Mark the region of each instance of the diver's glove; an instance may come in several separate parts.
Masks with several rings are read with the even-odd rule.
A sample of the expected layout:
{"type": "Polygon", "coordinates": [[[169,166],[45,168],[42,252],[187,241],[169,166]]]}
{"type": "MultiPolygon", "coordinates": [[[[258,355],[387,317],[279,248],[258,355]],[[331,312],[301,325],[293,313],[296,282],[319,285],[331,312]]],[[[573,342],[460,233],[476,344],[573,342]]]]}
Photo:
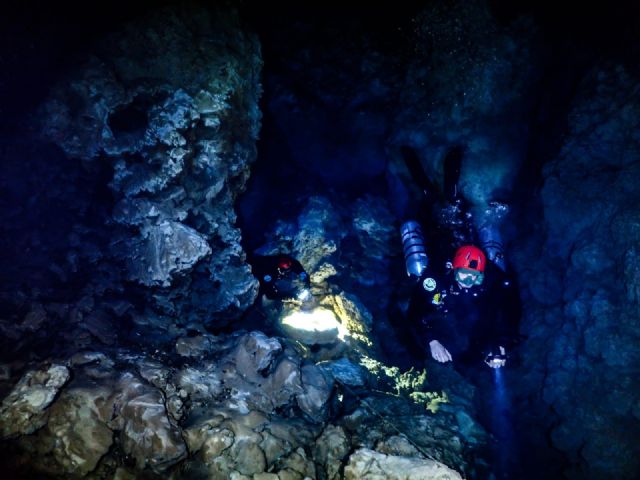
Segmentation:
{"type": "Polygon", "coordinates": [[[485,358],[484,362],[491,368],[497,369],[502,367],[506,365],[507,356],[505,348],[499,345],[498,349],[499,353],[495,353],[491,352],[485,358]]]}

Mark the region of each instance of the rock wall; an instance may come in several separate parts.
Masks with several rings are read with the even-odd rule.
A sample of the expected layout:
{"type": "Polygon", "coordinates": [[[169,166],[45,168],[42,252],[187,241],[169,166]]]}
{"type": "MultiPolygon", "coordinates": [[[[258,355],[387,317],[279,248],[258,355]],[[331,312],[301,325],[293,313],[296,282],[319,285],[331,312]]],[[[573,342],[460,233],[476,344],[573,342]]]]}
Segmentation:
{"type": "MultiPolygon", "coordinates": [[[[21,244],[35,253],[16,252],[19,259],[35,265],[32,273],[16,270],[23,283],[9,279],[5,299],[13,303],[14,318],[6,318],[7,326],[25,324],[24,315],[35,309],[43,310],[42,322],[75,323],[71,305],[82,299],[92,312],[100,311],[89,331],[123,330],[115,325],[124,325],[134,311],[152,325],[156,316],[221,326],[240,315],[254,300],[258,289],[240,244],[241,232],[236,226],[235,199],[244,189],[255,157],[261,114],[259,110],[261,59],[258,38],[245,30],[234,10],[183,6],[156,10],[89,45],[63,79],[51,87],[48,97],[31,119],[38,131],[22,132],[26,139],[3,152],[8,161],[2,175],[16,204],[4,205],[14,220],[3,225],[9,252],[21,244]],[[23,198],[33,208],[15,211],[23,198]],[[50,276],[52,281],[37,282],[38,275],[50,276]],[[38,298],[46,307],[31,307],[38,298]],[[53,301],[67,306],[50,307],[53,301]]],[[[90,323],[86,315],[79,320],[86,326],[90,323]]]]}
{"type": "Polygon", "coordinates": [[[570,463],[566,472],[569,478],[632,478],[640,469],[637,439],[640,434],[640,391],[633,379],[637,377],[640,360],[637,344],[640,336],[638,286],[638,246],[640,218],[637,207],[640,196],[637,183],[640,173],[638,124],[640,120],[640,85],[637,78],[622,66],[601,65],[590,72],[582,81],[569,116],[569,130],[559,155],[543,168],[544,184],[541,192],[542,216],[540,225],[514,257],[524,294],[523,333],[529,337],[523,346],[525,356],[520,387],[533,398],[540,396],[547,407],[547,411],[529,412],[549,430],[552,445],[566,454],[570,463]]]}
{"type": "Polygon", "coordinates": [[[67,154],[87,162],[105,162],[113,166],[113,177],[110,183],[115,205],[111,221],[114,231],[111,241],[111,254],[126,265],[126,279],[150,287],[171,287],[171,297],[198,295],[203,298],[202,309],[195,309],[191,301],[187,312],[160,290],[158,294],[178,313],[187,315],[236,314],[253,301],[255,286],[239,245],[240,233],[235,226],[234,201],[249,176],[249,166],[256,156],[255,145],[260,126],[260,114],[257,103],[260,95],[260,48],[255,37],[243,32],[236,17],[226,12],[213,13],[174,9],[153,14],[146,25],[132,25],[104,40],[97,55],[91,57],[70,82],[57,88],[44,108],[44,135],[59,145],[67,154]],[[179,278],[187,280],[179,295],[175,283],[179,278]]]}

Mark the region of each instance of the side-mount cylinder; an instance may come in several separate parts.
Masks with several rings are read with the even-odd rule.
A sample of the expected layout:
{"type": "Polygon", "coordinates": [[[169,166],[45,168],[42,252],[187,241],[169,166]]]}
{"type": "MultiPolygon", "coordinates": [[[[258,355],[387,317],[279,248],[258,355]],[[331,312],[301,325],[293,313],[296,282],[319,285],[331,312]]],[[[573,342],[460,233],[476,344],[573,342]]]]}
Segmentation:
{"type": "Polygon", "coordinates": [[[504,246],[502,242],[502,237],[496,224],[488,224],[480,228],[479,232],[480,245],[487,255],[490,260],[503,271],[506,271],[506,263],[504,251],[504,246]]]}
{"type": "Polygon", "coordinates": [[[412,277],[421,278],[423,273],[427,268],[428,264],[428,260],[423,233],[419,223],[415,221],[407,221],[401,227],[401,234],[407,275],[412,277]]]}

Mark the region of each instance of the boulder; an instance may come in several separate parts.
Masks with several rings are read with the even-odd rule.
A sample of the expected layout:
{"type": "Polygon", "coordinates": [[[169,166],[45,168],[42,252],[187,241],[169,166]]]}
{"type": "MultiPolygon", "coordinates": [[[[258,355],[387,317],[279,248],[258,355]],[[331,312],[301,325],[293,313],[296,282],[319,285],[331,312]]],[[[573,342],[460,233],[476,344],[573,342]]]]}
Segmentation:
{"type": "Polygon", "coordinates": [[[46,422],[47,409],[54,400],[60,390],[70,378],[70,373],[67,367],[55,364],[41,369],[26,372],[0,406],[0,431],[2,438],[6,438],[30,434],[42,427],[46,422]]]}
{"type": "Polygon", "coordinates": [[[426,479],[441,480],[462,480],[461,474],[438,462],[428,459],[388,455],[364,448],[357,450],[350,456],[344,472],[345,480],[420,480],[426,479]]]}
{"type": "Polygon", "coordinates": [[[112,428],[118,430],[123,451],[134,458],[138,469],[148,467],[160,473],[186,457],[187,449],[178,426],[171,421],[167,413],[162,392],[142,382],[132,374],[126,373],[121,376],[116,387],[116,395],[114,399],[114,410],[116,414],[110,422],[112,428]]]}

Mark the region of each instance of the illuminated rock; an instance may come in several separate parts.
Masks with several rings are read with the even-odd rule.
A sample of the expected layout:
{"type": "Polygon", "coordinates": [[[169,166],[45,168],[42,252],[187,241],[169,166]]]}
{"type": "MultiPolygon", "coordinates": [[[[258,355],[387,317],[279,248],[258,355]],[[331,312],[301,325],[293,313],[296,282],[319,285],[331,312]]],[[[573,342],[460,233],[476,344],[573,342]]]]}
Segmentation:
{"type": "Polygon", "coordinates": [[[462,480],[460,474],[441,463],[428,459],[421,459],[413,457],[407,457],[386,455],[369,449],[358,449],[350,457],[344,473],[345,480],[356,480],[366,478],[374,478],[382,480],[421,480],[425,479],[442,480],[462,480]]]}
{"type": "Polygon", "coordinates": [[[46,410],[53,401],[60,389],[70,379],[70,372],[64,365],[53,365],[39,370],[27,372],[0,405],[0,431],[3,438],[32,433],[41,427],[46,423],[46,410]]]}
{"type": "Polygon", "coordinates": [[[281,320],[280,324],[282,328],[289,337],[309,345],[320,344],[331,344],[344,338],[346,331],[333,312],[325,308],[318,307],[310,311],[296,310],[288,314],[281,320]]]}

